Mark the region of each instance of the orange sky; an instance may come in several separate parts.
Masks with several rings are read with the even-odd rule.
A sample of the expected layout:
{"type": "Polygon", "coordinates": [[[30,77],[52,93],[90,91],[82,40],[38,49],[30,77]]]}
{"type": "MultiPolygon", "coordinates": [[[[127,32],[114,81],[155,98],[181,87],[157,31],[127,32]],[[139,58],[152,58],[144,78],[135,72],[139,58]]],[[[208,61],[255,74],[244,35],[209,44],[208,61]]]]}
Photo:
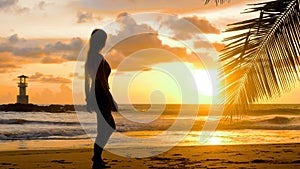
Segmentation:
{"type": "MultiPolygon", "coordinates": [[[[108,61],[114,70],[110,79],[112,92],[119,103],[126,103],[129,95],[131,101],[135,103],[149,103],[152,96],[158,100],[163,99],[169,103],[180,103],[180,89],[172,77],[156,70],[156,68],[178,66],[178,63],[183,63],[200,79],[195,82],[198,88],[200,103],[211,103],[209,88],[211,87],[205,72],[215,69],[211,67],[201,67],[198,60],[184,46],[183,41],[188,41],[201,52],[201,59],[208,63],[213,62],[212,53],[202,41],[194,41],[193,31],[181,25],[183,18],[193,24],[202,31],[210,43],[219,51],[223,46],[222,38],[229,36],[223,33],[227,24],[256,16],[252,14],[246,15],[240,15],[247,3],[262,2],[258,0],[233,0],[229,3],[217,6],[213,3],[205,6],[202,0],[175,1],[171,0],[157,0],[151,1],[143,0],[118,0],[113,1],[105,0],[90,1],[80,0],[66,0],[62,1],[50,0],[41,0],[33,1],[23,0],[7,1],[0,1],[0,76],[1,80],[0,89],[0,103],[15,103],[18,90],[16,76],[23,74],[29,76],[29,83],[28,92],[31,103],[46,104],[57,103],[61,104],[68,103],[73,103],[73,97],[79,98],[79,102],[84,103],[84,98],[79,91],[72,96],[72,83],[74,79],[77,83],[83,82],[83,75],[75,72],[75,67],[83,63],[77,61],[81,49],[86,43],[93,28],[103,28],[112,22],[119,23],[116,27],[107,30],[112,41],[121,37],[124,33],[144,31],[149,31],[155,33],[151,35],[140,35],[126,39],[114,47],[110,53],[108,61]],[[177,16],[158,22],[151,22],[151,16],[138,18],[138,15],[146,12],[159,12],[177,16]],[[127,94],[118,91],[129,77],[135,75],[127,89],[127,94]],[[163,36],[161,31],[165,31],[179,39],[175,40],[163,36]],[[123,15],[127,15],[126,19],[115,21],[123,15]],[[156,50],[144,51],[148,47],[160,49],[156,50]],[[154,94],[157,89],[166,96],[162,97],[159,93],[154,94]],[[174,56],[167,57],[167,52],[174,54],[174,56]],[[174,57],[181,60],[174,61],[174,57]]],[[[300,84],[295,89],[279,98],[271,100],[265,103],[299,103],[297,97],[300,93],[300,84]]]]}

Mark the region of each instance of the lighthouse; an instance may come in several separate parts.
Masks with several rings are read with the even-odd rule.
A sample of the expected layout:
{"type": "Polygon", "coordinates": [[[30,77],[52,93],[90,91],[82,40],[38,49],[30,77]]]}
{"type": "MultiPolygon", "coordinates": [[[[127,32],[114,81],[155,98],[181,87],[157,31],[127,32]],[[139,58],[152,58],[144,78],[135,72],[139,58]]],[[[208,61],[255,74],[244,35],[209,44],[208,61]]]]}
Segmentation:
{"type": "Polygon", "coordinates": [[[26,78],[28,78],[27,76],[23,75],[19,76],[18,75],[19,81],[18,85],[19,89],[19,95],[17,97],[17,103],[22,104],[28,104],[28,95],[26,95],[26,88],[28,85],[26,81],[26,78]]]}

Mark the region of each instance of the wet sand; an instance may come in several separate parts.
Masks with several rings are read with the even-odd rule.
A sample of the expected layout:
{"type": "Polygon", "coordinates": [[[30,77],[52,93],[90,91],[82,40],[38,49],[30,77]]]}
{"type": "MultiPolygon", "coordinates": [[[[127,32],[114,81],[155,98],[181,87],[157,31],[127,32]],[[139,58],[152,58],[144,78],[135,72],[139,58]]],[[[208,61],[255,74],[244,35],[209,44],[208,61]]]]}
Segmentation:
{"type": "MultiPolygon", "coordinates": [[[[300,143],[298,144],[282,144],[248,145],[233,145],[211,146],[191,146],[185,147],[181,146],[175,147],[169,151],[153,157],[145,158],[129,158],[121,157],[105,151],[103,155],[104,159],[111,167],[116,169],[123,168],[133,168],[137,169],[144,168],[212,168],[231,168],[248,169],[261,168],[272,169],[276,168],[285,169],[292,169],[300,168],[300,143]]],[[[92,149],[66,149],[62,150],[30,150],[10,151],[0,152],[0,169],[19,169],[48,168],[62,169],[60,168],[71,169],[86,169],[91,168],[91,163],[92,149]]]]}

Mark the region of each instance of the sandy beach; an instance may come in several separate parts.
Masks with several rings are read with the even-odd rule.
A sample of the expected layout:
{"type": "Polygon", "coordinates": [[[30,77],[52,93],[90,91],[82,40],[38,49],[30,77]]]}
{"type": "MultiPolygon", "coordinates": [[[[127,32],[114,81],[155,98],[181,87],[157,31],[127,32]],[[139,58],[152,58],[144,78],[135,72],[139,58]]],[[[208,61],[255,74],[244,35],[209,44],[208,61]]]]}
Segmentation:
{"type": "MultiPolygon", "coordinates": [[[[285,168],[292,169],[300,168],[300,144],[267,144],[263,145],[234,145],[212,146],[190,146],[186,147],[182,146],[175,147],[169,151],[154,157],[144,158],[140,159],[136,158],[127,158],[118,156],[105,151],[104,154],[104,158],[112,168],[165,168],[249,168],[263,168],[272,169],[276,168],[285,169],[285,168]]],[[[67,149],[63,150],[25,150],[0,152],[0,168],[7,169],[20,169],[43,168],[52,168],[81,169],[91,168],[91,163],[90,159],[92,155],[92,149],[67,149]]]]}

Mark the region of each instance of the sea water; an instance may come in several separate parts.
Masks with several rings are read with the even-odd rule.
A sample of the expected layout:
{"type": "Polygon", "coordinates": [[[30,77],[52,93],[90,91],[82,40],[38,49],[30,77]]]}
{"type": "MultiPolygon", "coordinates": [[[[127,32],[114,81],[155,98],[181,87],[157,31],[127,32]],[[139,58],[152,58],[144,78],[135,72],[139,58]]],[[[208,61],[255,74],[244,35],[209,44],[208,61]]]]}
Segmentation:
{"type": "MultiPolygon", "coordinates": [[[[171,145],[184,146],[218,145],[241,144],[261,144],[284,143],[300,143],[300,105],[279,105],[266,104],[262,105],[252,105],[250,111],[240,119],[227,122],[221,121],[216,129],[210,133],[209,138],[204,142],[199,141],[200,139],[203,127],[207,119],[207,115],[210,109],[210,105],[199,105],[199,109],[194,110],[195,106],[168,105],[149,111],[150,105],[135,105],[133,110],[131,105],[120,105],[119,109],[120,113],[113,113],[117,126],[117,130],[113,134],[107,146],[109,148],[119,147],[156,146],[167,146],[171,145]],[[146,139],[155,137],[162,134],[168,139],[152,140],[146,139]],[[187,129],[186,126],[192,124],[192,128],[187,129]],[[179,114],[180,111],[185,112],[183,116],[179,114]],[[177,127],[172,127],[175,123],[177,127]],[[197,111],[197,114],[191,113],[197,111]],[[129,138],[138,138],[133,140],[129,138]]],[[[79,111],[79,112],[52,113],[44,112],[0,112],[0,151],[13,150],[20,150],[70,148],[91,148],[96,135],[96,117],[95,113],[91,113],[79,111]]]]}

